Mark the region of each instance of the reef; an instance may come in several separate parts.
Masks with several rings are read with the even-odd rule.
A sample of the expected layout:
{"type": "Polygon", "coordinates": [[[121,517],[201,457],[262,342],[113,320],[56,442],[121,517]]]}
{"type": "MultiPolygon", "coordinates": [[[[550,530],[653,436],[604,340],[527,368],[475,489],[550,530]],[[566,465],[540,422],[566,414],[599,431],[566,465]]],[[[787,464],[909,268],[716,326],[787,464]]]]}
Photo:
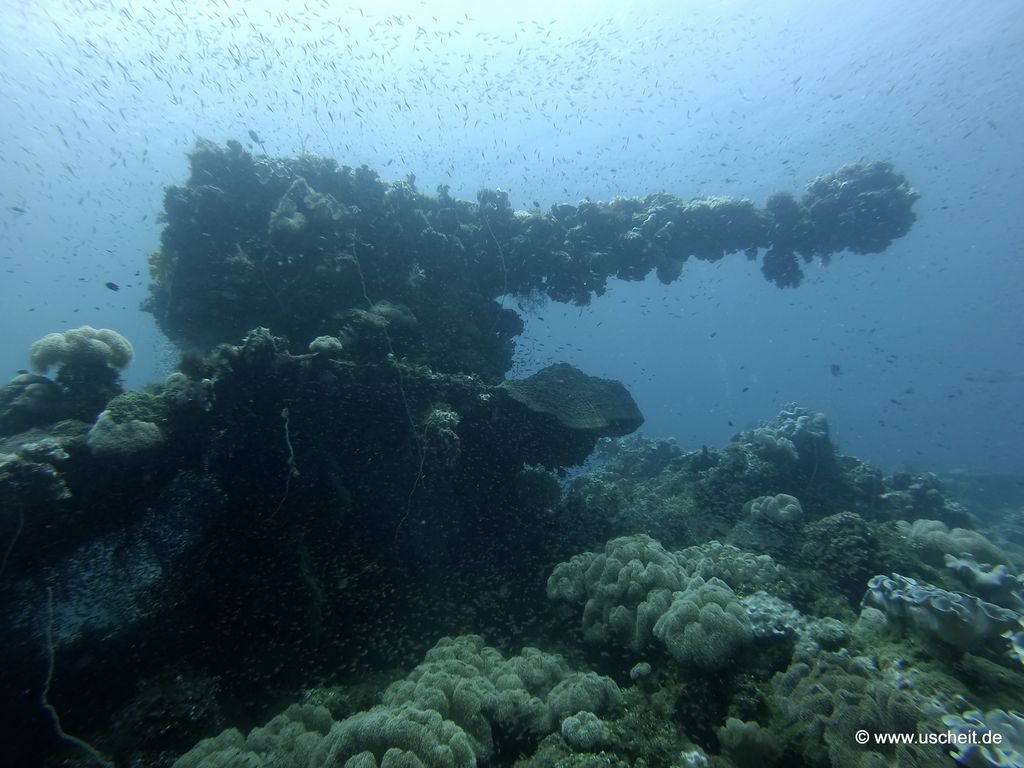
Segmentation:
{"type": "MultiPolygon", "coordinates": [[[[216,766],[472,767],[931,766],[952,759],[936,744],[858,748],[855,728],[972,732],[992,723],[1018,742],[1023,697],[1021,546],[955,497],[934,474],[888,473],[837,450],[824,414],[794,405],[718,447],[692,451],[637,435],[644,418],[625,386],[558,362],[524,379],[506,380],[521,322],[508,297],[589,303],[612,278],[681,280],[684,261],[746,253],[779,286],[796,286],[809,259],[882,251],[912,226],[915,190],[886,163],[848,166],[811,182],[801,199],[779,192],[763,207],[732,198],[679,199],[665,194],[515,212],[501,190],[483,190],[474,203],[420,193],[412,178],[396,183],[313,156],[277,160],[200,141],[185,185],[167,188],[161,249],[150,257],[152,284],[146,307],[183,352],[179,368],[162,383],[124,392],[119,374],[133,357],[129,341],[111,329],[80,328],[44,337],[28,352],[33,368],[0,390],[0,516],[6,744],[11,764],[212,768],[216,766]]],[[[1009,755],[962,748],[956,759],[972,765],[1009,755]]]]}

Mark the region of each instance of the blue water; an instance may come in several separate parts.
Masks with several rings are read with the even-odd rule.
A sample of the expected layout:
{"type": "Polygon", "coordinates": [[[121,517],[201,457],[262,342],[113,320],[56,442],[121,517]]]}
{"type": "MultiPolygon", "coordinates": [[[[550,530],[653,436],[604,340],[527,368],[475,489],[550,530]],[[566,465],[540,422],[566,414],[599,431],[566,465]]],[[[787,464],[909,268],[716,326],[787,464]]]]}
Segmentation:
{"type": "Polygon", "coordinates": [[[85,324],[116,329],[133,340],[138,358],[125,378],[129,387],[164,378],[177,356],[137,305],[146,295],[146,255],[158,248],[163,187],[186,180],[188,151],[196,137],[244,140],[253,129],[270,155],[319,152],[351,166],[367,162],[389,181],[414,174],[421,190],[449,183],[453,195],[473,199],[481,186],[505,188],[517,208],[666,190],[684,198],[717,194],[749,197],[759,204],[775,189],[799,194],[810,179],[852,161],[890,160],[922,192],[915,229],[882,255],[845,255],[824,269],[813,264],[801,289],[779,291],[739,255],[715,264],[687,263],[687,279],[670,286],[616,283],[587,309],[551,304],[530,309],[515,374],[561,359],[626,383],[644,411],[650,436],[676,436],[685,448],[719,444],[792,401],[827,413],[842,451],[894,468],[1019,472],[1024,411],[1024,329],[1019,302],[1024,284],[1024,130],[1024,17],[1017,2],[833,2],[592,4],[570,12],[536,2],[469,5],[456,12],[418,1],[362,10],[339,3],[139,3],[3,2],[4,33],[0,36],[0,264],[0,379],[27,365],[28,346],[46,333],[85,324]]]}

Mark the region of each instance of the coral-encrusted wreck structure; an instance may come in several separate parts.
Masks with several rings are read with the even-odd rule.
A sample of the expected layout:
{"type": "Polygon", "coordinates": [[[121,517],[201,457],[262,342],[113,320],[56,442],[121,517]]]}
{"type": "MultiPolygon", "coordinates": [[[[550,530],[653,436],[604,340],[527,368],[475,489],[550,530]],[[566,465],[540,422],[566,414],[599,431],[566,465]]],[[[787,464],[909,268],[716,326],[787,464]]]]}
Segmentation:
{"type": "Polygon", "coordinates": [[[238,339],[260,324],[301,347],[320,335],[341,335],[345,340],[439,370],[499,378],[511,367],[513,338],[523,329],[519,317],[499,301],[504,294],[535,295],[583,305],[604,292],[608,278],[641,280],[653,270],[666,284],[679,278],[688,257],[714,261],[738,251],[755,260],[761,251],[764,277],[781,286],[800,285],[800,260],[827,259],[839,252],[880,253],[912,227],[917,193],[889,164],[849,165],[814,180],[800,200],[783,191],[772,195],[762,209],[747,200],[716,197],[684,201],[669,194],[552,206],[551,211],[514,211],[502,190],[482,190],[476,203],[452,199],[443,186],[434,197],[418,191],[413,180],[385,184],[367,167],[352,169],[312,155],[286,160],[252,157],[235,141],[222,148],[201,141],[192,155],[191,177],[185,186],[167,189],[162,248],[151,257],[151,298],[146,305],[167,335],[182,345],[204,349],[238,339]],[[387,327],[392,350],[381,336],[387,327]]]}

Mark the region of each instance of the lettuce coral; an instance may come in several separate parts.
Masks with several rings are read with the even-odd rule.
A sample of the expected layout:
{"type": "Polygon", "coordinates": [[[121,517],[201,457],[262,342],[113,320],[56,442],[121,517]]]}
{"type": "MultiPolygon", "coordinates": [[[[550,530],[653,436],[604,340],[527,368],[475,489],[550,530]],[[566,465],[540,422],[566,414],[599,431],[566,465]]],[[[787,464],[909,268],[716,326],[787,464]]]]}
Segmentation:
{"type": "Polygon", "coordinates": [[[958,763],[969,768],[1024,768],[1024,716],[1017,711],[992,710],[984,713],[978,710],[971,710],[960,715],[947,715],[942,718],[944,724],[956,733],[969,737],[971,743],[960,744],[950,753],[958,763]],[[1000,744],[989,744],[985,742],[995,733],[1001,736],[1000,744]]]}
{"type": "Polygon", "coordinates": [[[928,640],[940,642],[964,650],[978,647],[1015,626],[1021,615],[1008,609],[959,592],[952,592],[896,574],[891,576],[877,575],[870,580],[864,598],[864,605],[882,610],[888,618],[928,640]]]}

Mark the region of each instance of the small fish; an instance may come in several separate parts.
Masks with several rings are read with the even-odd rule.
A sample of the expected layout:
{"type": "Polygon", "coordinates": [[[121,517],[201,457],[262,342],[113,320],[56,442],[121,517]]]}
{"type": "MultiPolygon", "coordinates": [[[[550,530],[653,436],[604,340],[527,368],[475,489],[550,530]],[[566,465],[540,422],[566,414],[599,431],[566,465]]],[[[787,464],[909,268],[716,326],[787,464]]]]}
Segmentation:
{"type": "Polygon", "coordinates": [[[266,149],[262,141],[258,135],[253,129],[248,129],[248,134],[252,141],[260,146],[262,152],[266,155],[266,149]]]}
{"type": "Polygon", "coordinates": [[[105,287],[112,291],[120,291],[120,286],[113,282],[108,281],[104,283],[105,287]]]}
{"type": "Polygon", "coordinates": [[[842,374],[842,370],[840,364],[830,364],[830,371],[832,376],[837,377],[842,374]]]}
{"type": "Polygon", "coordinates": [[[25,208],[21,206],[15,205],[11,205],[13,206],[9,206],[9,210],[16,214],[20,215],[27,212],[25,208]]]}

